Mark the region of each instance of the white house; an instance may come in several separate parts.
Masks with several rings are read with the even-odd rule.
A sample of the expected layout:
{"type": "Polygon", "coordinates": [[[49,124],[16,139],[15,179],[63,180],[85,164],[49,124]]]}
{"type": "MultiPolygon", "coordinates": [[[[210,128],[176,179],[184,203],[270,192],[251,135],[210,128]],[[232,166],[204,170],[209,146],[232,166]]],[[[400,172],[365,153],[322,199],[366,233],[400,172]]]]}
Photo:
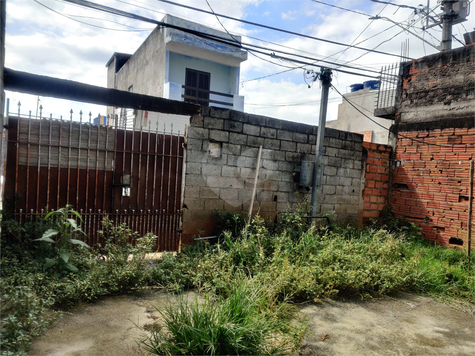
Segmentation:
{"type": "Polygon", "coordinates": [[[364,141],[383,144],[388,144],[389,140],[389,129],[394,121],[379,117],[374,116],[378,94],[377,87],[368,86],[364,89],[363,84],[354,84],[351,92],[343,95],[344,97],[341,104],[339,104],[337,120],[329,121],[326,122],[326,127],[332,128],[344,131],[359,133],[364,135],[364,141]]]}
{"type": "MultiPolygon", "coordinates": [[[[247,53],[239,48],[230,44],[219,42],[220,37],[231,42],[241,43],[241,36],[236,36],[170,15],[166,15],[162,21],[168,24],[213,36],[219,40],[204,38],[173,28],[158,26],[148,37],[133,55],[115,52],[106,65],[108,71],[107,80],[107,87],[142,94],[161,97],[174,100],[193,102],[205,106],[215,106],[243,111],[244,105],[244,97],[239,95],[240,64],[247,59],[247,53]]],[[[177,124],[173,131],[179,130],[182,125],[177,124]]],[[[117,113],[111,107],[108,114],[117,113]]],[[[122,112],[124,118],[128,116],[122,112]]]]}

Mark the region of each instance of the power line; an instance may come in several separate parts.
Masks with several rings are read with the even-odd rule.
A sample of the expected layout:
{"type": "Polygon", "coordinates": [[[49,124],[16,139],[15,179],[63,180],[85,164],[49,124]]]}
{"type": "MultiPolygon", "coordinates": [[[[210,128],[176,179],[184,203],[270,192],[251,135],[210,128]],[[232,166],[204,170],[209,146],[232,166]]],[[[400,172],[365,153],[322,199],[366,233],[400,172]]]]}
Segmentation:
{"type": "MultiPolygon", "coordinates": [[[[307,35],[299,33],[262,24],[241,19],[236,18],[229,16],[221,14],[214,14],[214,15],[225,18],[244,23],[251,25],[268,29],[289,34],[296,36],[307,38],[332,44],[342,46],[347,46],[349,45],[340,42],[329,40],[307,35]]],[[[178,6],[196,11],[213,15],[213,13],[209,11],[185,5],[174,2],[167,0],[158,0],[158,1],[178,6]]],[[[400,55],[379,51],[375,51],[362,47],[354,46],[350,46],[353,48],[365,51],[371,51],[380,54],[388,55],[389,56],[400,57],[400,55]]],[[[65,0],[63,1],[69,1],[65,0]]]]}
{"type": "Polygon", "coordinates": [[[318,3],[324,5],[342,10],[349,12],[355,13],[358,14],[365,16],[370,17],[371,15],[355,10],[353,10],[345,8],[331,4],[320,1],[314,0],[310,0],[316,3],[318,3]]]}
{"type": "MultiPolygon", "coordinates": [[[[92,24],[73,18],[78,16],[72,15],[64,14],[44,4],[37,0],[34,0],[37,4],[42,6],[51,11],[59,15],[74,21],[93,27],[108,30],[114,31],[129,32],[151,31],[151,29],[116,29],[92,24]]],[[[115,23],[119,25],[134,28],[132,27],[127,25],[112,21],[108,21],[115,23]]]]}
{"type": "MultiPolygon", "coordinates": [[[[197,36],[232,46],[237,48],[255,52],[261,54],[266,55],[279,60],[287,61],[305,65],[315,65],[312,63],[306,62],[274,54],[282,51],[275,50],[275,52],[268,53],[255,49],[236,44],[236,43],[225,38],[208,34],[202,32],[181,27],[131,13],[102,5],[84,0],[62,0],[62,1],[79,5],[89,8],[108,13],[137,20],[155,24],[160,26],[167,27],[182,31],[197,36]]],[[[338,69],[337,71],[348,74],[373,78],[377,78],[377,77],[366,75],[365,74],[338,69]]],[[[367,71],[367,70],[354,67],[351,67],[351,69],[363,71],[367,71]]],[[[252,47],[260,47],[260,46],[249,44],[252,47]]],[[[294,56],[299,57],[299,55],[291,54],[294,56]]],[[[266,49],[272,52],[272,49],[266,49]]],[[[286,66],[279,64],[282,66],[287,67],[286,66]]]]}

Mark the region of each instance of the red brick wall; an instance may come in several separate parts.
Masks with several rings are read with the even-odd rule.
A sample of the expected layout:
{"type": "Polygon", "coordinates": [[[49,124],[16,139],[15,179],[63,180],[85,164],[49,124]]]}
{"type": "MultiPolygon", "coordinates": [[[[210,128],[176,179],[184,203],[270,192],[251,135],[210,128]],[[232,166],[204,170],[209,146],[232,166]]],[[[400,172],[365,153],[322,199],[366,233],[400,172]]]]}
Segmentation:
{"type": "MultiPolygon", "coordinates": [[[[475,128],[449,128],[418,131],[399,131],[399,136],[396,147],[395,166],[392,179],[391,203],[394,213],[418,224],[422,229],[425,238],[446,245],[463,241],[464,246],[467,242],[468,218],[468,205],[470,160],[475,160],[475,128]]],[[[472,237],[475,232],[472,223],[472,237]]]]}
{"type": "Polygon", "coordinates": [[[363,222],[365,223],[372,219],[380,217],[380,213],[387,204],[389,188],[389,174],[391,146],[378,144],[367,142],[363,142],[363,147],[367,150],[367,155],[365,175],[365,182],[363,194],[363,199],[364,203],[363,208],[363,222]]]}

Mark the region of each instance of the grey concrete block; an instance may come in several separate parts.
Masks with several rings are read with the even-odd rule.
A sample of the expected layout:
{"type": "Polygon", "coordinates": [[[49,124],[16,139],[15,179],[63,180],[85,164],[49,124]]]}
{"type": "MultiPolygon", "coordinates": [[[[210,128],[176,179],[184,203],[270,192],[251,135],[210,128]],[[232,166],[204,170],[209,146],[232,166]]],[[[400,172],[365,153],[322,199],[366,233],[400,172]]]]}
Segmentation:
{"type": "Polygon", "coordinates": [[[360,188],[361,186],[361,178],[350,178],[352,179],[351,186],[356,188],[360,188]]]}
{"type": "Polygon", "coordinates": [[[241,176],[239,176],[243,179],[253,179],[255,176],[255,169],[250,168],[246,167],[242,167],[244,168],[241,168],[241,176]]]}
{"type": "Polygon", "coordinates": [[[287,121],[283,121],[282,124],[282,129],[285,130],[293,132],[297,132],[298,130],[298,123],[287,121]]]}
{"type": "Polygon", "coordinates": [[[230,113],[230,118],[231,120],[243,123],[247,123],[249,120],[249,114],[243,112],[237,111],[232,110],[230,113]]]}
{"type": "Polygon", "coordinates": [[[239,189],[220,189],[219,195],[220,199],[224,200],[225,201],[235,201],[239,200],[239,189]]]}
{"type": "Polygon", "coordinates": [[[350,177],[355,178],[361,178],[362,172],[361,170],[355,169],[349,169],[348,174],[350,177]]]}
{"type": "Polygon", "coordinates": [[[309,142],[307,143],[314,145],[316,144],[316,139],[318,138],[314,135],[310,135],[308,136],[309,138],[309,142]]]}
{"type": "Polygon", "coordinates": [[[296,152],[297,150],[297,143],[295,142],[290,141],[286,141],[282,140],[281,143],[281,150],[283,151],[287,151],[296,152]]]}
{"type": "Polygon", "coordinates": [[[246,168],[255,168],[255,167],[257,163],[257,157],[248,157],[241,156],[238,160],[238,166],[246,168]]]}
{"type": "Polygon", "coordinates": [[[284,176],[283,172],[276,170],[268,170],[266,175],[266,179],[274,180],[278,181],[282,180],[282,176],[284,176]]]}
{"type": "Polygon", "coordinates": [[[221,211],[224,209],[224,201],[220,199],[208,199],[210,200],[205,200],[205,203],[204,210],[208,211],[212,211],[216,210],[221,211]]]}
{"type": "Polygon", "coordinates": [[[262,129],[261,127],[260,135],[265,138],[270,138],[275,139],[277,134],[277,133],[276,129],[264,127],[262,129]]]}
{"type": "Polygon", "coordinates": [[[274,201],[274,196],[275,196],[274,192],[265,190],[266,191],[262,190],[257,192],[257,199],[260,201],[274,201]]]}
{"type": "Polygon", "coordinates": [[[257,146],[264,146],[264,138],[255,136],[248,136],[247,139],[247,145],[256,147],[257,146]]]}
{"type": "Polygon", "coordinates": [[[324,195],[323,202],[323,203],[330,204],[337,204],[339,196],[332,194],[330,195],[324,195]]]}
{"type": "Polygon", "coordinates": [[[188,162],[186,165],[186,174],[194,174],[201,175],[201,171],[202,163],[200,163],[188,162]]]}
{"type": "Polygon", "coordinates": [[[240,189],[244,188],[244,183],[242,180],[238,179],[230,179],[229,177],[213,176],[209,176],[205,178],[207,186],[213,188],[231,188],[240,189]]]}
{"type": "Polygon", "coordinates": [[[203,127],[204,121],[204,120],[203,116],[199,115],[193,115],[190,119],[190,125],[194,127],[203,127]]]}
{"type": "MultiPolygon", "coordinates": [[[[228,155],[223,153],[220,157],[210,157],[208,154],[206,162],[211,163],[209,164],[217,165],[221,166],[226,164],[228,160],[228,155]]],[[[202,169],[202,173],[205,173],[204,169],[203,171],[202,169]]]]}
{"type": "Polygon", "coordinates": [[[231,132],[230,134],[229,132],[229,143],[231,144],[246,145],[247,143],[247,135],[236,133],[231,132]]]}
{"type": "Polygon", "coordinates": [[[240,155],[241,153],[241,145],[232,144],[228,143],[223,143],[222,149],[224,154],[240,155]]]}
{"type": "Polygon", "coordinates": [[[219,191],[218,189],[214,189],[214,190],[207,187],[201,187],[199,197],[202,199],[218,199],[219,197],[219,191]]]}
{"type": "Polygon", "coordinates": [[[286,152],[286,161],[291,162],[300,162],[300,154],[295,152],[286,152]]]}
{"type": "Polygon", "coordinates": [[[208,139],[209,135],[209,130],[207,129],[196,127],[189,127],[188,133],[188,137],[190,138],[203,139],[208,139]]]}
{"type": "Polygon", "coordinates": [[[224,130],[232,132],[242,132],[243,128],[243,123],[231,120],[225,120],[224,125],[224,130]]]}
{"type": "Polygon", "coordinates": [[[277,119],[273,118],[266,118],[266,126],[269,127],[277,129],[280,129],[282,126],[282,120],[277,119]]]}
{"type": "Polygon", "coordinates": [[[328,157],[327,155],[328,159],[327,165],[335,167],[341,167],[342,161],[342,159],[338,157],[328,157]]]}
{"type": "Polygon", "coordinates": [[[312,151],[312,146],[311,144],[297,143],[297,150],[298,152],[311,153],[312,151]]]}
{"type": "Polygon", "coordinates": [[[283,140],[292,141],[292,132],[285,130],[277,130],[277,139],[283,140]]]}
{"type": "Polygon", "coordinates": [[[199,198],[200,188],[201,187],[197,187],[190,186],[186,187],[184,193],[185,199],[192,198],[199,198]]]}
{"type": "Polygon", "coordinates": [[[344,168],[350,168],[348,169],[357,168],[355,167],[354,166],[353,160],[341,160],[341,167],[344,168]]]}
{"type": "Polygon", "coordinates": [[[261,128],[258,126],[257,125],[243,124],[243,133],[248,135],[259,136],[261,128]]]}
{"type": "Polygon", "coordinates": [[[336,193],[336,187],[332,185],[324,185],[322,188],[322,190],[323,194],[328,195],[332,195],[336,193]]]}
{"type": "Polygon", "coordinates": [[[268,202],[259,202],[259,208],[260,214],[271,213],[271,212],[273,213],[277,212],[277,202],[272,202],[266,201],[268,202]]]}
{"type": "Polygon", "coordinates": [[[205,163],[208,161],[207,152],[205,151],[196,151],[190,150],[192,151],[187,152],[187,163],[205,163]]]}
{"type": "Polygon", "coordinates": [[[263,148],[262,151],[261,158],[264,159],[271,159],[273,160],[275,156],[275,151],[271,149],[263,148]]]}
{"type": "Polygon", "coordinates": [[[279,192],[290,192],[294,191],[294,184],[293,182],[281,181],[279,183],[279,192]]]}
{"type": "Polygon", "coordinates": [[[184,202],[184,207],[190,211],[203,211],[205,206],[204,201],[204,200],[197,198],[199,199],[193,199],[189,198],[191,199],[185,199],[184,202]]]}
{"type": "Polygon", "coordinates": [[[321,208],[320,212],[323,213],[327,213],[334,212],[335,210],[335,206],[334,204],[324,203],[322,205],[321,203],[321,208]]]}
{"type": "Polygon", "coordinates": [[[299,133],[308,134],[313,134],[313,125],[303,124],[305,123],[299,123],[298,126],[298,131],[299,133]]]}
{"type": "Polygon", "coordinates": [[[228,142],[229,140],[229,132],[222,131],[220,130],[210,130],[209,135],[209,139],[212,140],[220,142],[228,142]]]}
{"type": "Polygon", "coordinates": [[[223,109],[214,107],[210,107],[210,116],[215,118],[228,119],[230,116],[230,110],[228,109],[223,109]]]}
{"type": "Polygon", "coordinates": [[[245,157],[250,157],[257,158],[259,149],[255,147],[245,147],[247,146],[243,147],[241,155],[245,157]]]}
{"type": "Polygon", "coordinates": [[[339,157],[339,150],[336,148],[329,147],[325,147],[325,155],[328,156],[339,157]]]}
{"type": "Polygon", "coordinates": [[[279,166],[278,162],[271,160],[262,160],[262,167],[266,169],[273,170],[278,170],[278,166],[279,166]]]}
{"type": "Polygon", "coordinates": [[[290,194],[287,192],[276,192],[275,194],[277,197],[277,202],[280,203],[285,203],[289,202],[289,198],[290,194]]]}
{"type": "Polygon", "coordinates": [[[265,138],[264,143],[264,147],[268,149],[280,150],[280,145],[281,141],[279,140],[269,138],[265,138]]]}
{"type": "Polygon", "coordinates": [[[240,167],[236,167],[222,166],[221,169],[221,175],[224,177],[241,177],[241,169],[240,167]]]}
{"type": "Polygon", "coordinates": [[[187,150],[196,150],[201,151],[203,147],[203,140],[201,139],[188,138],[187,141],[187,150]]]}
{"type": "Polygon", "coordinates": [[[229,211],[240,212],[244,211],[243,208],[242,202],[238,200],[224,200],[224,211],[229,211]]]}
{"type": "Polygon", "coordinates": [[[358,214],[359,207],[357,206],[359,205],[348,205],[347,208],[347,213],[350,214],[358,214]]]}
{"type": "Polygon", "coordinates": [[[202,173],[204,176],[208,176],[213,175],[219,176],[221,175],[222,165],[211,164],[207,163],[202,165],[202,173]]]}
{"type": "Polygon", "coordinates": [[[206,107],[202,106],[201,109],[201,116],[205,117],[206,116],[210,116],[210,107],[206,107]]]}
{"type": "Polygon", "coordinates": [[[278,164],[278,169],[279,171],[283,171],[292,172],[294,167],[294,164],[291,163],[286,161],[279,161],[278,164]]]}
{"type": "Polygon", "coordinates": [[[249,114],[249,123],[253,125],[261,126],[265,126],[267,117],[263,116],[249,114]]]}
{"type": "Polygon", "coordinates": [[[348,177],[337,177],[339,186],[340,185],[347,186],[351,186],[352,182],[352,178],[348,177]]]}
{"type": "Polygon", "coordinates": [[[281,161],[285,161],[285,152],[281,151],[274,151],[274,160],[281,161]]]}
{"type": "Polygon", "coordinates": [[[204,120],[204,128],[212,129],[223,130],[224,126],[224,120],[222,119],[210,117],[205,117],[204,120]]]}
{"type": "Polygon", "coordinates": [[[308,136],[309,135],[296,132],[293,132],[292,135],[292,140],[296,142],[304,143],[308,143],[308,136]]]}
{"type": "Polygon", "coordinates": [[[337,174],[337,168],[332,166],[324,166],[324,175],[329,176],[336,176],[337,174]]]}
{"type": "Polygon", "coordinates": [[[246,189],[242,189],[240,190],[239,191],[239,197],[238,199],[243,202],[250,201],[252,197],[252,190],[246,189]]]}

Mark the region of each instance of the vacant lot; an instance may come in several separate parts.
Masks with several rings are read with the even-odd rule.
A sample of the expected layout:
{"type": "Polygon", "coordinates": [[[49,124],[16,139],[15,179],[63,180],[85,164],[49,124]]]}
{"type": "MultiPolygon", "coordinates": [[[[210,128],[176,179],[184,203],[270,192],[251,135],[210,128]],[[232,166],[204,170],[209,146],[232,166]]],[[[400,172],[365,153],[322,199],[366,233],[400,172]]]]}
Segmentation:
{"type": "MultiPolygon", "coordinates": [[[[471,315],[430,298],[405,293],[394,296],[364,301],[325,300],[316,304],[302,305],[301,310],[308,318],[309,329],[298,355],[475,355],[475,318],[471,315]]],[[[157,315],[152,306],[160,307],[173,300],[173,295],[159,291],[147,291],[137,294],[106,297],[92,304],[84,304],[77,307],[69,314],[63,315],[44,336],[34,341],[29,355],[47,355],[82,356],[91,355],[146,355],[137,346],[136,341],[141,335],[141,331],[135,326],[153,323],[157,315]]],[[[190,293],[189,298],[195,298],[196,294],[190,293]]]]}

